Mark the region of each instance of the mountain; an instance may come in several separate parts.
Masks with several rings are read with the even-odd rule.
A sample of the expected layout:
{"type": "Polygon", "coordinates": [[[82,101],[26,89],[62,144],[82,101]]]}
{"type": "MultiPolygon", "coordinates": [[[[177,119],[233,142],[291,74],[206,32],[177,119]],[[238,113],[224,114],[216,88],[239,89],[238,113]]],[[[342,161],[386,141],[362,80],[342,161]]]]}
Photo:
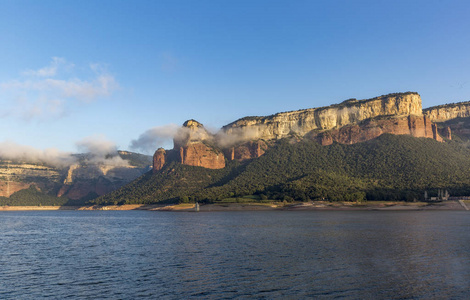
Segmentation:
{"type": "Polygon", "coordinates": [[[412,92],[385,95],[365,100],[348,99],[339,104],[323,107],[280,113],[265,117],[247,117],[240,119],[225,126],[216,134],[210,134],[201,123],[194,120],[186,121],[174,139],[174,148],[168,151],[158,150],[154,156],[154,172],[162,169],[164,162],[176,160],[183,164],[214,169],[225,168],[225,161],[237,160],[241,161],[259,157],[265,153],[267,149],[283,138],[304,139],[316,141],[323,145],[330,145],[335,142],[343,144],[353,144],[373,139],[385,133],[431,138],[439,141],[443,141],[442,135],[449,140],[450,134],[448,129],[439,129],[438,123],[432,121],[432,108],[423,113],[422,104],[419,94],[412,92]]]}
{"type": "Polygon", "coordinates": [[[422,199],[425,191],[431,195],[439,189],[447,189],[453,195],[467,195],[470,191],[470,151],[461,140],[452,141],[452,134],[459,126],[464,129],[456,137],[462,136],[467,123],[452,123],[470,107],[470,103],[461,103],[458,110],[451,105],[439,107],[441,113],[434,113],[434,108],[423,110],[419,93],[408,92],[387,95],[365,100],[350,99],[332,106],[281,113],[265,117],[246,117],[224,126],[217,134],[210,134],[201,123],[193,120],[186,121],[174,139],[174,148],[169,150],[159,149],[154,153],[153,170],[124,187],[96,199],[93,203],[147,203],[199,201],[219,201],[225,198],[254,195],[258,199],[314,200],[319,199],[342,200],[415,200],[422,199]],[[448,119],[437,118],[445,109],[458,112],[448,114],[448,119]]]}
{"type": "Polygon", "coordinates": [[[26,159],[22,160],[0,159],[0,205],[35,205],[40,203],[45,204],[82,204],[89,200],[108,193],[137,178],[149,170],[151,163],[151,157],[135,153],[123,151],[119,151],[114,155],[110,155],[104,159],[97,159],[91,154],[74,155],[71,163],[54,165],[38,162],[31,162],[26,159]]]}
{"type": "Polygon", "coordinates": [[[226,167],[221,169],[213,169],[184,165],[175,161],[168,163],[158,172],[150,172],[117,190],[94,200],[95,204],[116,203],[126,204],[141,203],[161,203],[195,201],[216,201],[231,197],[255,195],[255,199],[304,200],[317,200],[321,199],[338,200],[422,200],[425,189],[431,196],[437,193],[437,189],[447,189],[451,195],[470,195],[470,150],[461,143],[451,141],[443,143],[427,138],[416,138],[405,135],[385,134],[375,139],[350,145],[334,143],[325,147],[314,141],[304,140],[297,143],[287,138],[279,141],[267,150],[264,155],[256,159],[241,161],[229,161],[226,167]]]}

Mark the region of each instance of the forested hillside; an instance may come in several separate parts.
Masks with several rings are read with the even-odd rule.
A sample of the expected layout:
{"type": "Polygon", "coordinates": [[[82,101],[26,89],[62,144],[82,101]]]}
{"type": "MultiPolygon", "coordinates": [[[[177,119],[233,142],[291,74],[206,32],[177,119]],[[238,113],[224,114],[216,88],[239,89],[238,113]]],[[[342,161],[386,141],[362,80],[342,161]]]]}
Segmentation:
{"type": "Polygon", "coordinates": [[[223,169],[215,170],[183,165],[174,162],[165,166],[162,170],[155,174],[149,172],[133,182],[113,192],[93,200],[94,204],[115,204],[203,201],[211,202],[227,198],[254,195],[254,199],[270,199],[307,201],[324,199],[333,201],[342,200],[422,200],[425,189],[431,197],[440,188],[447,189],[451,195],[470,195],[470,150],[461,143],[451,142],[441,143],[431,139],[385,134],[376,139],[351,145],[337,144],[322,146],[315,142],[305,141],[294,143],[287,139],[281,140],[261,157],[241,163],[231,162],[223,169]]]}

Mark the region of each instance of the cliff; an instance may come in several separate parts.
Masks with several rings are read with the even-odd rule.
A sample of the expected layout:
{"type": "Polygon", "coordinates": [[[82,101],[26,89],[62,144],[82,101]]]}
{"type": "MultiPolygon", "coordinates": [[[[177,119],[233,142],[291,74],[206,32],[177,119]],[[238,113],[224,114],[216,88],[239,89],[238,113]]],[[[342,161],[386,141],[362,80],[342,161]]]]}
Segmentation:
{"type": "MultiPolygon", "coordinates": [[[[316,140],[323,145],[329,145],[335,142],[345,144],[353,144],[373,139],[385,133],[400,135],[410,135],[414,137],[423,137],[443,141],[441,134],[447,139],[451,138],[451,129],[444,130],[432,122],[433,110],[423,115],[420,95],[413,92],[386,95],[364,100],[349,99],[339,104],[323,107],[280,113],[265,117],[245,117],[223,127],[217,134],[213,135],[206,131],[202,124],[194,120],[186,121],[175,137],[173,153],[177,153],[177,160],[183,164],[214,169],[225,168],[225,159],[232,160],[245,160],[260,157],[277,140],[288,137],[295,141],[306,139],[316,140]]],[[[167,154],[157,151],[154,156],[154,172],[160,171],[165,163],[167,154]]],[[[456,106],[460,115],[464,115],[464,103],[456,106]]],[[[440,107],[441,115],[444,108],[440,107]]]]}
{"type": "Polygon", "coordinates": [[[159,148],[154,154],[153,159],[153,171],[154,173],[162,169],[164,165],[166,160],[165,159],[166,152],[163,148],[159,148]]]}
{"type": "Polygon", "coordinates": [[[133,180],[149,170],[149,165],[151,162],[151,158],[147,156],[129,152],[120,151],[116,154],[129,164],[125,166],[117,166],[112,164],[112,160],[108,165],[106,160],[101,163],[86,162],[87,154],[76,155],[77,163],[67,166],[59,167],[49,166],[44,164],[0,159],[0,196],[9,197],[16,192],[27,189],[33,186],[43,194],[77,200],[99,196],[109,192],[133,180]]]}
{"type": "Polygon", "coordinates": [[[470,101],[466,101],[468,102],[463,102],[441,105],[427,108],[423,110],[423,114],[429,118],[433,122],[444,122],[452,119],[470,117],[470,101]]]}
{"type": "Polygon", "coordinates": [[[340,128],[322,132],[317,132],[313,131],[307,135],[308,138],[316,140],[323,145],[329,145],[335,142],[346,144],[353,144],[370,140],[376,138],[385,133],[388,133],[398,135],[410,135],[414,137],[421,137],[432,138],[439,141],[443,140],[438,134],[436,125],[431,123],[427,117],[411,115],[407,117],[393,117],[368,119],[358,124],[345,126],[340,128]]]}
{"type": "Polygon", "coordinates": [[[183,125],[178,132],[174,139],[174,149],[178,154],[178,158],[179,162],[186,165],[197,166],[212,169],[219,169],[225,167],[225,157],[221,150],[214,145],[213,136],[206,130],[202,124],[194,120],[188,120],[183,125]]]}
{"type": "Polygon", "coordinates": [[[267,140],[274,140],[293,135],[303,136],[314,130],[321,131],[335,129],[346,126],[360,123],[361,121],[382,116],[406,117],[411,115],[422,116],[422,107],[420,95],[416,93],[408,92],[409,93],[392,94],[365,100],[347,100],[339,104],[324,107],[281,113],[266,117],[248,117],[240,119],[223,127],[222,129],[226,136],[233,136],[233,140],[239,141],[256,140],[260,139],[267,140]]]}

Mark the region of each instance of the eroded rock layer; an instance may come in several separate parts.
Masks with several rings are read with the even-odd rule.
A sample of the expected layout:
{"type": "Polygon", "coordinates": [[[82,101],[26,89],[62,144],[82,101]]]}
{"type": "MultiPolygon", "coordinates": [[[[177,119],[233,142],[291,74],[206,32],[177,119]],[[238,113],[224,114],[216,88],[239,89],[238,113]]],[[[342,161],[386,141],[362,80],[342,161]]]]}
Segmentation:
{"type": "Polygon", "coordinates": [[[350,125],[357,124],[365,120],[382,116],[393,116],[397,117],[413,115],[422,116],[422,106],[419,94],[410,92],[401,94],[393,94],[360,101],[353,99],[345,101],[343,103],[326,107],[317,108],[281,113],[266,117],[249,117],[243,118],[223,127],[225,134],[229,136],[233,136],[237,139],[257,140],[261,139],[266,140],[280,139],[294,134],[302,136],[314,130],[326,130],[335,129],[350,125]]]}
{"type": "Polygon", "coordinates": [[[212,145],[214,137],[206,130],[202,124],[194,120],[189,120],[184,123],[182,127],[178,132],[174,139],[174,150],[177,151],[180,163],[187,165],[196,166],[213,169],[225,168],[225,157],[222,151],[212,145]]]}
{"type": "Polygon", "coordinates": [[[346,144],[352,144],[373,139],[385,133],[400,135],[406,134],[416,137],[425,137],[429,138],[440,139],[440,136],[435,137],[435,127],[425,116],[410,116],[406,117],[380,118],[374,119],[370,119],[357,124],[347,126],[337,129],[322,132],[312,131],[307,137],[316,140],[323,145],[329,145],[335,142],[346,144]]]}
{"type": "Polygon", "coordinates": [[[222,152],[215,148],[204,144],[205,143],[191,143],[179,148],[180,161],[182,164],[194,166],[198,166],[211,169],[219,169],[225,167],[225,157],[222,152]]]}
{"type": "Polygon", "coordinates": [[[470,117],[470,101],[466,102],[462,102],[451,104],[441,105],[433,107],[428,108],[423,110],[423,114],[427,116],[432,122],[444,122],[452,119],[470,117]]]}
{"type": "Polygon", "coordinates": [[[153,157],[153,171],[154,173],[162,169],[165,163],[165,158],[166,152],[163,148],[159,148],[155,153],[153,157]]]}

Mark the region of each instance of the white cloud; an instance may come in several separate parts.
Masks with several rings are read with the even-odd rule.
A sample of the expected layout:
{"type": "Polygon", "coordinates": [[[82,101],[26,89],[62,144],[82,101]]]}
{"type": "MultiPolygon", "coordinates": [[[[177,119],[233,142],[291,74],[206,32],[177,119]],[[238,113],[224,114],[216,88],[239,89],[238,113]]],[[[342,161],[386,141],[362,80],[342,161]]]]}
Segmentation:
{"type": "Polygon", "coordinates": [[[27,70],[23,72],[23,75],[29,76],[48,77],[54,76],[58,73],[59,68],[70,69],[74,67],[74,64],[70,63],[69,63],[63,58],[57,57],[53,57],[51,62],[49,66],[36,70],[27,70]]]}
{"type": "Polygon", "coordinates": [[[67,166],[76,162],[75,158],[71,154],[67,152],[63,152],[53,148],[42,150],[29,146],[21,145],[11,141],[4,141],[0,143],[0,159],[16,160],[28,162],[33,163],[43,163],[54,166],[59,167],[63,167],[67,166]]]}
{"type": "MultiPolygon", "coordinates": [[[[18,161],[32,163],[42,163],[56,167],[67,167],[73,164],[79,163],[78,158],[70,152],[64,152],[54,148],[49,148],[44,150],[35,148],[31,146],[23,145],[18,144],[12,141],[2,141],[0,144],[0,159],[18,161]]],[[[92,164],[103,164],[108,166],[121,167],[129,166],[128,160],[123,160],[118,154],[116,144],[100,135],[85,138],[75,144],[79,152],[87,154],[84,162],[92,164]]]]}
{"type": "Polygon", "coordinates": [[[54,57],[50,65],[38,70],[28,70],[22,73],[21,78],[3,82],[0,82],[0,96],[8,101],[4,106],[9,112],[2,115],[8,114],[28,118],[36,118],[61,117],[66,111],[70,102],[88,103],[98,99],[111,96],[114,91],[119,89],[119,85],[113,75],[109,74],[103,66],[99,64],[91,64],[85,69],[90,73],[86,76],[77,77],[73,72],[74,64],[68,62],[63,58],[54,57]],[[69,76],[62,75],[64,73],[69,76]]]}
{"type": "Polygon", "coordinates": [[[156,149],[165,145],[172,141],[181,126],[174,124],[169,124],[167,125],[154,127],[147,130],[143,133],[136,139],[131,141],[130,148],[136,151],[142,151],[146,153],[153,153],[156,149]]]}
{"type": "Polygon", "coordinates": [[[103,135],[95,135],[93,136],[87,137],[77,142],[76,145],[79,151],[79,152],[91,154],[91,155],[88,159],[89,162],[94,163],[110,165],[115,166],[129,166],[128,161],[122,159],[117,153],[118,149],[115,143],[109,140],[103,135]]]}

